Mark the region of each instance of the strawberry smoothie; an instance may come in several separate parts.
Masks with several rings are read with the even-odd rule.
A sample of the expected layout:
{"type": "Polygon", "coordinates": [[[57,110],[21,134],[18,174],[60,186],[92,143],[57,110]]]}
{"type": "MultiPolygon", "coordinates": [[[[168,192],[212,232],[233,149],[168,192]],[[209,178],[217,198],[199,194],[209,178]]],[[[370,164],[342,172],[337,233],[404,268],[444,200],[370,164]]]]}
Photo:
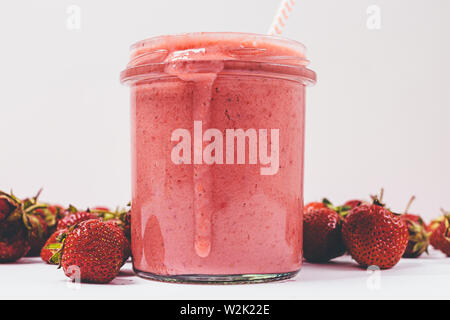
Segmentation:
{"type": "Polygon", "coordinates": [[[304,119],[305,85],[315,83],[315,73],[305,67],[307,62],[302,44],[290,40],[254,34],[224,33],[195,33],[181,35],[157,37],[139,42],[131,47],[131,60],[120,79],[131,87],[132,150],[132,245],[134,270],[141,276],[164,281],[187,282],[242,282],[278,280],[294,276],[299,271],[302,261],[302,238],[304,119]]]}

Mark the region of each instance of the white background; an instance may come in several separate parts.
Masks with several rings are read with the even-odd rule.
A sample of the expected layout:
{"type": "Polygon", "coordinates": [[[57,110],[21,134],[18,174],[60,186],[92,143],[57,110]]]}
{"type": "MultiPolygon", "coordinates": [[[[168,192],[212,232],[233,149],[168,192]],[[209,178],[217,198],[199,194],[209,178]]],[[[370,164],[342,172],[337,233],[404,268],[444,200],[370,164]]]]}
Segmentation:
{"type": "MultiPolygon", "coordinates": [[[[236,31],[265,33],[278,7],[278,0],[247,0],[95,1],[67,0],[39,1],[26,0],[3,3],[0,12],[1,56],[0,61],[0,189],[14,189],[19,196],[32,195],[40,186],[45,188],[43,199],[63,204],[88,205],[125,205],[130,199],[129,112],[128,88],[119,85],[119,72],[126,66],[129,44],[154,35],[195,31],[236,31]],[[68,17],[66,10],[73,3],[81,8],[81,30],[69,30],[66,25],[68,17]]],[[[386,190],[386,199],[393,209],[402,211],[411,193],[418,197],[412,210],[430,218],[438,215],[440,206],[450,208],[450,89],[450,2],[446,0],[330,0],[298,1],[285,30],[286,36],[302,42],[307,46],[312,69],[318,73],[318,85],[308,89],[307,110],[307,138],[305,176],[305,201],[318,200],[324,195],[337,202],[374,193],[383,185],[386,190]],[[366,27],[368,6],[376,4],[381,8],[381,30],[370,30],[366,27]]]]}

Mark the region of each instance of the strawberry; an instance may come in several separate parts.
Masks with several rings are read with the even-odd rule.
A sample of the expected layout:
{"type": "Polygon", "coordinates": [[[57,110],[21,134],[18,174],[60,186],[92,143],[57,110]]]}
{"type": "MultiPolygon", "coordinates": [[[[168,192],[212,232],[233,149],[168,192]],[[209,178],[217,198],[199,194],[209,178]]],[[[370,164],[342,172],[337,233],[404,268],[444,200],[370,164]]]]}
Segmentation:
{"type": "Polygon", "coordinates": [[[5,220],[16,210],[19,205],[20,207],[20,200],[18,199],[14,196],[0,191],[0,223],[5,220]]]}
{"type": "Polygon", "coordinates": [[[26,255],[30,248],[30,245],[28,239],[28,231],[20,220],[8,223],[0,223],[0,263],[7,262],[14,262],[19,259],[26,255]]]}
{"type": "Polygon", "coordinates": [[[7,218],[11,212],[15,209],[6,198],[0,198],[0,222],[7,218]]]}
{"type": "Polygon", "coordinates": [[[52,258],[53,261],[59,261],[67,277],[71,277],[75,266],[79,270],[80,280],[83,282],[100,283],[107,283],[113,280],[118,274],[124,260],[124,247],[121,241],[124,237],[123,232],[116,226],[112,224],[104,222],[98,219],[92,219],[81,222],[70,228],[68,232],[62,236],[61,242],[62,247],[52,258]]]}
{"type": "Polygon", "coordinates": [[[52,256],[60,249],[61,245],[59,245],[60,242],[58,238],[59,237],[64,234],[68,232],[68,230],[66,229],[62,229],[54,232],[49,238],[44,245],[41,250],[40,255],[43,261],[50,264],[54,264],[55,263],[51,261],[52,256]]]}
{"type": "Polygon", "coordinates": [[[87,209],[86,211],[81,211],[72,206],[67,209],[64,217],[58,221],[57,229],[66,229],[80,222],[91,219],[102,219],[103,221],[107,221],[113,219],[118,219],[124,223],[119,226],[125,230],[130,225],[126,223],[126,217],[127,211],[123,210],[110,211],[108,207],[95,207],[91,209],[87,209]]]}
{"type": "Polygon", "coordinates": [[[122,248],[123,256],[123,263],[122,265],[127,261],[131,254],[131,248],[130,243],[125,234],[123,227],[123,223],[121,220],[117,219],[113,219],[105,222],[106,224],[110,224],[113,228],[117,228],[120,232],[121,236],[118,237],[118,240],[122,248]]]}
{"type": "Polygon", "coordinates": [[[58,218],[62,217],[62,212],[66,209],[60,205],[54,204],[50,204],[49,206],[48,204],[48,209],[54,216],[58,218]]]}
{"type": "Polygon", "coordinates": [[[118,208],[114,211],[109,211],[109,209],[105,207],[95,207],[89,210],[101,217],[103,221],[109,221],[114,220],[114,223],[122,229],[129,242],[131,241],[130,237],[131,233],[131,210],[118,208]]]}
{"type": "Polygon", "coordinates": [[[428,247],[429,243],[429,232],[427,231],[427,227],[423,220],[419,215],[407,213],[410,207],[416,196],[412,196],[408,203],[404,213],[400,216],[403,221],[406,225],[408,229],[409,235],[409,239],[407,247],[403,256],[405,258],[415,258],[419,257],[422,253],[427,252],[428,247]]]}
{"type": "Polygon", "coordinates": [[[450,256],[450,214],[448,213],[443,217],[443,221],[440,222],[439,226],[434,229],[430,237],[430,242],[434,248],[441,251],[448,256],[450,256]]]}
{"type": "Polygon", "coordinates": [[[355,207],[362,205],[364,202],[362,200],[358,200],[354,199],[355,200],[349,200],[346,202],[345,202],[343,206],[348,207],[349,209],[349,210],[354,208],[355,207]]]}
{"type": "Polygon", "coordinates": [[[65,216],[63,213],[65,210],[62,206],[51,204],[47,204],[47,207],[36,210],[36,213],[40,216],[45,220],[46,220],[47,224],[52,226],[57,224],[57,221],[65,216]]]}
{"type": "Polygon", "coordinates": [[[352,209],[356,207],[360,206],[364,204],[368,204],[366,202],[361,200],[353,199],[354,200],[349,200],[345,202],[342,206],[338,207],[338,213],[345,219],[348,215],[351,210],[352,209]]]}
{"type": "Polygon", "coordinates": [[[303,249],[305,259],[311,262],[326,262],[332,259],[340,256],[344,254],[346,250],[344,243],[342,239],[341,230],[342,224],[340,215],[335,211],[329,208],[321,208],[312,210],[304,215],[303,240],[303,249]]]}
{"type": "Polygon", "coordinates": [[[34,214],[41,225],[40,229],[43,231],[39,234],[33,233],[30,240],[31,248],[27,255],[27,256],[31,257],[35,257],[40,255],[41,250],[47,239],[56,231],[56,227],[58,222],[62,217],[62,213],[64,210],[64,208],[58,205],[47,204],[46,207],[35,210],[35,214],[34,214]]]}
{"type": "Polygon", "coordinates": [[[32,230],[29,234],[30,249],[26,256],[32,257],[39,256],[40,251],[49,236],[49,228],[45,220],[41,216],[37,215],[30,215],[28,218],[32,226],[32,230]]]}
{"type": "Polygon", "coordinates": [[[90,211],[89,210],[85,211],[79,211],[73,207],[71,207],[71,213],[68,213],[65,217],[58,221],[57,228],[57,230],[66,229],[67,229],[83,221],[93,219],[99,219],[101,218],[97,214],[90,211]]]}
{"type": "Polygon", "coordinates": [[[350,209],[350,208],[343,206],[334,206],[332,202],[326,198],[322,198],[322,202],[312,202],[307,204],[304,208],[304,214],[306,214],[317,209],[328,208],[329,208],[335,211],[339,214],[343,214],[350,209]]]}
{"type": "Polygon", "coordinates": [[[326,208],[326,205],[322,202],[310,202],[304,206],[304,212],[305,214],[308,213],[313,210],[319,209],[326,208]]]}
{"type": "Polygon", "coordinates": [[[442,211],[443,215],[431,221],[427,226],[427,231],[431,233],[437,228],[439,227],[442,221],[444,221],[446,215],[449,214],[449,213],[445,211],[445,210],[441,208],[441,213],[442,211]]]}
{"type": "Polygon", "coordinates": [[[352,209],[344,221],[342,230],[345,243],[353,259],[364,267],[375,265],[382,269],[386,269],[391,268],[398,263],[406,249],[408,242],[409,235],[407,227],[400,217],[394,214],[388,209],[383,207],[378,199],[374,199],[374,204],[370,205],[364,204],[352,209]]]}
{"type": "Polygon", "coordinates": [[[409,240],[403,258],[415,258],[419,257],[422,253],[426,252],[428,253],[429,238],[430,234],[427,230],[426,225],[423,220],[419,215],[405,213],[400,216],[403,221],[406,225],[408,229],[409,235],[409,240]]]}
{"type": "Polygon", "coordinates": [[[110,212],[110,209],[108,207],[102,206],[95,206],[97,207],[93,207],[91,211],[99,211],[110,212]]]}
{"type": "Polygon", "coordinates": [[[131,244],[131,210],[128,210],[125,216],[124,223],[124,231],[125,235],[131,244]]]}
{"type": "MultiPolygon", "coordinates": [[[[12,262],[17,260],[26,255],[30,248],[30,240],[34,236],[42,235],[43,231],[41,222],[35,215],[37,210],[46,206],[38,203],[37,200],[40,192],[33,198],[29,198],[22,200],[19,199],[12,194],[8,194],[0,190],[0,198],[3,204],[8,203],[9,211],[7,216],[5,215],[0,223],[0,262],[12,262]]],[[[8,211],[2,210],[3,214],[8,211]]],[[[4,204],[2,208],[6,208],[4,204]]]]}
{"type": "Polygon", "coordinates": [[[65,210],[62,206],[53,204],[47,204],[47,207],[42,209],[37,210],[37,212],[46,222],[50,230],[55,231],[56,231],[57,224],[59,220],[60,220],[66,216],[66,214],[64,214],[65,210]]]}

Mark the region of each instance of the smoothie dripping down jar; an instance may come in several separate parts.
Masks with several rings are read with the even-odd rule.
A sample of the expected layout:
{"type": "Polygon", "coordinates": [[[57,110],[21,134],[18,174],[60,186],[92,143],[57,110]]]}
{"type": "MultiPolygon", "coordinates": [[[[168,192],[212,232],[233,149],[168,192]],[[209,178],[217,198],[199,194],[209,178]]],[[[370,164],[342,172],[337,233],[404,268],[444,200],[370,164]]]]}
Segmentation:
{"type": "Polygon", "coordinates": [[[210,282],[215,283],[272,281],[292,277],[300,270],[302,261],[303,168],[305,109],[305,86],[315,83],[315,73],[306,67],[305,47],[301,44],[288,39],[262,35],[238,33],[193,33],[156,37],[141,41],[132,46],[130,62],[121,74],[121,81],[131,88],[132,154],[132,248],[134,270],[142,277],[171,282],[210,282]]]}

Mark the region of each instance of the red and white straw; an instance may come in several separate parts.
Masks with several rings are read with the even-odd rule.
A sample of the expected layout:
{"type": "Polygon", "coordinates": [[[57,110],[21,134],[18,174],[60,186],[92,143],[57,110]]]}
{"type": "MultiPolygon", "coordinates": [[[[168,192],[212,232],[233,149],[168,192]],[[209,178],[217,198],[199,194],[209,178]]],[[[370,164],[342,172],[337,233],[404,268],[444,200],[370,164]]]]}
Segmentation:
{"type": "Polygon", "coordinates": [[[293,8],[295,4],[295,0],[283,0],[275,16],[272,24],[268,32],[269,35],[281,35],[284,28],[288,19],[289,15],[293,9],[293,8]]]}

